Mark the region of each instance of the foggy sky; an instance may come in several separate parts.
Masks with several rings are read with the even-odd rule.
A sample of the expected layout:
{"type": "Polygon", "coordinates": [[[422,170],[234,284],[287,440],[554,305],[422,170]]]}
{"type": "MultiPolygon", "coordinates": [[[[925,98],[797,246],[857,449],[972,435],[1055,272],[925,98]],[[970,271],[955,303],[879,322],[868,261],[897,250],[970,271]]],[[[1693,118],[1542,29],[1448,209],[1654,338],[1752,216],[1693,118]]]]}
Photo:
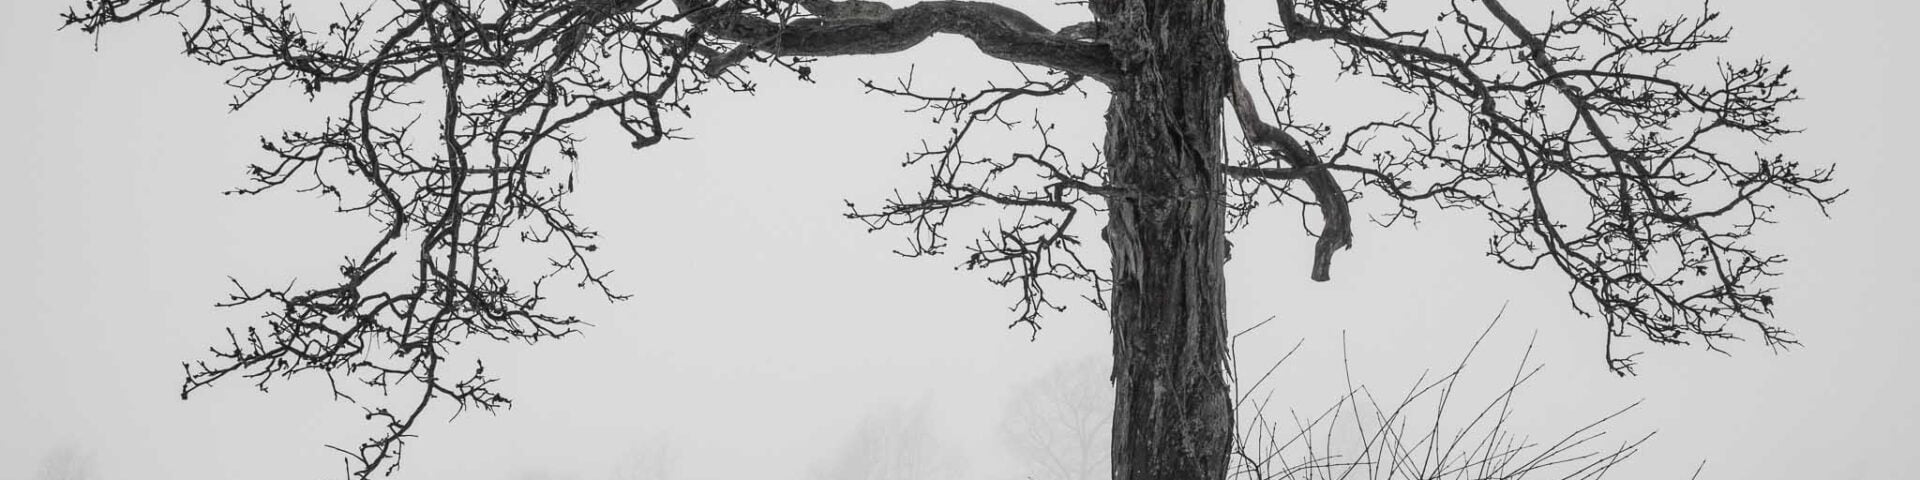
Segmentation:
{"type": "MultiPolygon", "coordinates": [[[[758,96],[718,94],[698,99],[684,140],[634,152],[608,134],[586,143],[574,209],[606,237],[599,262],[634,300],[612,305],[582,296],[554,306],[594,322],[585,335],[537,345],[485,346],[514,409],[422,424],[394,479],[608,478],[667,443],[681,479],[800,479],[829,461],[869,412],[926,403],[933,427],[980,478],[1018,478],[994,430],[1010,391],[1057,366],[1108,352],[1106,317],[1084,304],[1048,319],[1036,338],[1025,328],[1006,329],[1013,293],[953,267],[956,258],[905,259],[889,254],[902,240],[841,218],[844,199],[873,205],[894,189],[919,189],[920,170],[899,168],[900,156],[945,131],[895,98],[860,94],[856,78],[892,78],[913,61],[920,76],[967,88],[973,80],[1018,78],[1003,63],[981,60],[963,41],[937,39],[905,56],[822,61],[813,86],[768,75],[758,96]]],[[[1227,304],[1235,329],[1276,318],[1239,342],[1242,366],[1262,367],[1303,339],[1303,351],[1280,370],[1280,399],[1303,410],[1317,410],[1340,393],[1342,332],[1356,377],[1392,391],[1428,369],[1446,369],[1504,304],[1504,320],[1481,353],[1492,368],[1509,367],[1531,338],[1547,372],[1522,394],[1518,428],[1548,438],[1641,398],[1647,403],[1614,425],[1625,437],[1660,432],[1616,478],[1683,478],[1705,459],[1705,478],[1902,478],[1920,442],[1919,354],[1920,256],[1913,248],[1916,163],[1905,141],[1920,129],[1907,31],[1916,9],[1901,1],[1747,1],[1719,3],[1734,43],[1691,59],[1768,57],[1791,66],[1805,100],[1785,108],[1787,121],[1807,130],[1760,148],[1813,164],[1838,163],[1840,186],[1853,191],[1825,217],[1794,203],[1754,237],[1756,245],[1792,258],[1780,280],[1776,320],[1806,345],[1778,356],[1757,344],[1732,344],[1732,355],[1627,342],[1627,351],[1645,350],[1638,377],[1615,378],[1602,363],[1603,324],[1573,313],[1559,273],[1507,271],[1483,255],[1489,230],[1475,214],[1431,211],[1419,224],[1383,229],[1356,221],[1355,246],[1337,258],[1332,283],[1307,280],[1310,244],[1292,207],[1270,208],[1234,239],[1227,304]]],[[[356,444],[369,430],[354,406],[328,400],[323,377],[276,382],[268,395],[235,380],[180,400],[181,363],[224,341],[223,327],[255,323],[257,311],[212,308],[230,292],[227,277],[268,285],[326,276],[379,225],[298,193],[229,198],[218,193],[242,183],[244,166],[261,158],[256,137],[314,124],[333,109],[283,91],[246,110],[229,114],[223,72],[180,57],[175,26],[153,21],[99,37],[53,30],[66,3],[43,0],[0,5],[1,121],[0,234],[0,479],[31,478],[49,452],[84,450],[99,479],[340,478],[341,459],[323,444],[356,444]]],[[[1044,114],[1080,145],[1097,143],[1103,97],[1050,102],[1044,114]]],[[[1365,95],[1327,90],[1314,102],[1365,104],[1365,95]]]]}

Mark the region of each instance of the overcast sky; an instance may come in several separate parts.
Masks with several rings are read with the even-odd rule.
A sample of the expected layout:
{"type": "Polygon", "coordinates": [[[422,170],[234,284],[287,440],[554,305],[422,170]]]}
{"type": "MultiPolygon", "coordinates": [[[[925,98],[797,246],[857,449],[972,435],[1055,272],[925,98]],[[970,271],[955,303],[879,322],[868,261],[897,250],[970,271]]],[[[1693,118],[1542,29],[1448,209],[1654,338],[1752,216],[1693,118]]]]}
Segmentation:
{"type": "MultiPolygon", "coordinates": [[[[993,436],[1009,391],[1059,365],[1107,354],[1105,314],[1084,306],[1050,318],[1036,340],[1023,328],[1007,330],[1009,295],[945,259],[901,259],[889,253],[901,239],[840,218],[844,200],[876,201],[895,188],[914,189],[919,171],[898,168],[901,155],[943,130],[887,97],[860,94],[856,78],[888,78],[910,64],[900,57],[822,62],[817,86],[772,80],[759,96],[717,95],[700,99],[685,140],[634,153],[616,138],[585,147],[576,210],[606,235],[601,264],[633,301],[563,304],[596,324],[583,336],[538,345],[492,348],[488,363],[517,405],[497,416],[475,413],[418,428],[396,479],[604,478],[665,443],[686,479],[801,478],[829,460],[866,413],[926,404],[935,429],[978,478],[1018,478],[993,436]]],[[[1785,109],[1788,120],[1807,132],[1762,147],[1808,163],[1838,163],[1841,186],[1853,190],[1827,218],[1796,204],[1758,234],[1759,244],[1792,259],[1779,283],[1777,321],[1806,343],[1779,356],[1756,344],[1733,345],[1731,357],[1686,347],[1648,350],[1637,377],[1616,378],[1602,364],[1602,325],[1569,309],[1558,273],[1506,271],[1483,254],[1489,229],[1478,215],[1441,213],[1389,230],[1362,224],[1328,284],[1306,279],[1310,247],[1291,208],[1274,208],[1235,239],[1228,294],[1231,321],[1239,328],[1276,318],[1239,344],[1243,364],[1261,366],[1303,339],[1303,353],[1280,370],[1283,399],[1307,411],[1337,395],[1343,331],[1358,379],[1390,390],[1452,362],[1504,304],[1505,318],[1483,354],[1492,369],[1516,362],[1530,336],[1547,373],[1522,395],[1519,426],[1546,438],[1639,399],[1646,404],[1614,425],[1621,433],[1660,432],[1617,478],[1684,478],[1704,459],[1704,478],[1907,478],[1919,443],[1920,255],[1912,248],[1917,165],[1909,142],[1919,129],[1909,30],[1916,9],[1901,1],[1720,1],[1736,42],[1708,54],[1734,59],[1763,55],[1792,66],[1805,100],[1785,109]]],[[[290,193],[245,198],[221,196],[260,155],[256,137],[311,124],[325,111],[284,93],[243,112],[229,113],[223,72],[179,57],[174,26],[159,21],[98,38],[54,30],[62,1],[0,3],[0,146],[0,282],[0,479],[30,479],[43,460],[62,451],[84,451],[101,479],[339,478],[340,457],[322,445],[356,443],[366,431],[355,406],[329,401],[320,377],[278,383],[269,395],[234,382],[179,399],[180,365],[223,339],[222,327],[251,325],[258,311],[215,309],[233,277],[262,284],[322,276],[378,227],[367,218],[330,214],[329,203],[290,193]]],[[[969,53],[963,42],[941,40],[912,51],[923,79],[1009,78],[1012,70],[969,53]]],[[[1071,142],[1097,143],[1100,97],[1050,104],[1046,114],[1071,142]]],[[[1365,96],[1326,91],[1327,102],[1366,102],[1365,96]]]]}

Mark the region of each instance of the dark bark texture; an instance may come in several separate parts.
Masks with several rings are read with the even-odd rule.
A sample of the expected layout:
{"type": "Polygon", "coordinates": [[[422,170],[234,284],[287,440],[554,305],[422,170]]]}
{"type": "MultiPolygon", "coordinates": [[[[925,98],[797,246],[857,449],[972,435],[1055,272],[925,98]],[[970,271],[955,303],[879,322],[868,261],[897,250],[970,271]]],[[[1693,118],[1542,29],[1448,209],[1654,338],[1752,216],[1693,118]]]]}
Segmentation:
{"type": "Polygon", "coordinates": [[[1112,252],[1113,292],[1111,307],[1116,397],[1112,460],[1114,480],[1225,479],[1233,424],[1225,366],[1227,350],[1224,301],[1225,223],[1223,193],[1223,105],[1230,71],[1222,1],[1167,2],[1136,0],[1095,3],[1106,42],[1113,47],[1122,73],[1113,83],[1105,145],[1111,185],[1123,193],[1111,196],[1109,225],[1102,232],[1112,252]]]}

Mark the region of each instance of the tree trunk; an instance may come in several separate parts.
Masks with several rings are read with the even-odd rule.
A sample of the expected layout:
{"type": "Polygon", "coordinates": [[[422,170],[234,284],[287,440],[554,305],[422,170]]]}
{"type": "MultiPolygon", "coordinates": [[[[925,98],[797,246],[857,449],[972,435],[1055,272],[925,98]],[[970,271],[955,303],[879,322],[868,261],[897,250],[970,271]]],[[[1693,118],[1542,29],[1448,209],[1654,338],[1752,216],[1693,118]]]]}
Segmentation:
{"type": "Polygon", "coordinates": [[[1105,37],[1122,63],[1123,76],[1112,83],[1112,102],[1107,114],[1106,153],[1109,185],[1123,191],[1109,197],[1110,219],[1103,233],[1112,253],[1114,286],[1111,305],[1116,396],[1112,450],[1114,480],[1216,480],[1225,478],[1234,423],[1225,375],[1227,342],[1224,299],[1223,110],[1232,65],[1226,42],[1222,0],[1107,0],[1094,3],[1105,37]]]}

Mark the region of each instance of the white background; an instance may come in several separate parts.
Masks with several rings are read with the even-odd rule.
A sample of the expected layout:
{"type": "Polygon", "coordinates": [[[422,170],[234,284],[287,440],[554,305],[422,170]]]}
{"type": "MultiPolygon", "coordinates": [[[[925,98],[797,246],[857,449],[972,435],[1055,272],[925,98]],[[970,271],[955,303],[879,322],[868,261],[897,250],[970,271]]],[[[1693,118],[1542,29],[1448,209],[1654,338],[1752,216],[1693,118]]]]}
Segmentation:
{"type": "MultiPolygon", "coordinates": [[[[895,99],[860,94],[855,78],[888,78],[916,60],[923,75],[1005,75],[1011,71],[946,38],[892,58],[823,61],[814,86],[770,78],[759,96],[717,95],[700,100],[686,140],[635,153],[605,136],[585,150],[576,209],[608,237],[600,262],[633,301],[561,304],[597,324],[584,336],[539,345],[488,347],[516,407],[496,416],[479,413],[421,427],[396,478],[606,478],[639,451],[669,442],[683,479],[800,478],[829,456],[866,411],[928,400],[942,436],[969,463],[971,478],[1018,478],[992,434],[1008,390],[1055,365],[1107,352],[1105,317],[1088,307],[1052,317],[1034,341],[1024,328],[1006,329],[1010,296],[945,258],[910,260],[888,254],[901,240],[840,218],[843,199],[872,203],[895,188],[914,189],[919,171],[897,168],[902,154],[942,131],[895,99]]],[[[1753,343],[1734,345],[1730,357],[1687,347],[1651,349],[1637,377],[1615,378],[1601,364],[1602,326],[1571,311],[1556,273],[1506,271],[1482,255],[1488,230],[1474,214],[1434,213],[1417,227],[1360,227],[1329,284],[1306,280],[1310,244],[1291,208],[1274,208],[1235,240],[1228,296],[1235,326],[1277,319],[1241,342],[1241,357],[1252,369],[1305,339],[1303,353],[1280,371],[1283,399],[1312,411],[1337,395],[1342,331],[1358,378],[1391,391],[1405,386],[1423,370],[1446,368],[1504,304],[1506,316],[1484,352],[1488,367],[1505,372],[1537,332],[1534,358],[1549,368],[1522,396],[1521,428],[1547,438],[1637,400],[1647,402],[1613,427],[1627,438],[1658,429],[1646,451],[1615,478],[1685,478],[1705,459],[1705,478],[1909,478],[1920,420],[1913,367],[1920,366],[1920,259],[1913,250],[1916,112],[1909,30],[1916,9],[1901,1],[1720,1],[1735,44],[1707,53],[1735,60],[1762,55],[1792,66],[1805,100],[1786,108],[1787,120],[1807,131],[1761,148],[1814,164],[1838,164],[1840,186],[1852,190],[1827,219],[1797,204],[1759,234],[1761,246],[1792,258],[1780,286],[1777,320],[1806,343],[1779,356],[1753,343]]],[[[261,159],[256,137],[311,124],[329,109],[284,92],[249,110],[229,114],[223,72],[180,57],[173,25],[157,21],[100,37],[55,30],[64,2],[36,1],[0,5],[0,311],[0,478],[30,478],[46,454],[63,448],[86,452],[102,479],[338,478],[339,458],[322,444],[357,442],[364,427],[354,406],[328,401],[318,377],[278,383],[269,395],[235,382],[180,400],[181,365],[223,339],[222,327],[248,324],[257,312],[211,308],[228,292],[227,276],[264,284],[321,277],[376,230],[370,219],[328,213],[330,204],[293,193],[243,198],[218,195],[241,182],[244,164],[261,159]]],[[[1101,105],[1095,98],[1050,106],[1046,118],[1080,129],[1073,142],[1096,143],[1101,105]]],[[[1334,91],[1324,102],[1365,102],[1334,91]]]]}

